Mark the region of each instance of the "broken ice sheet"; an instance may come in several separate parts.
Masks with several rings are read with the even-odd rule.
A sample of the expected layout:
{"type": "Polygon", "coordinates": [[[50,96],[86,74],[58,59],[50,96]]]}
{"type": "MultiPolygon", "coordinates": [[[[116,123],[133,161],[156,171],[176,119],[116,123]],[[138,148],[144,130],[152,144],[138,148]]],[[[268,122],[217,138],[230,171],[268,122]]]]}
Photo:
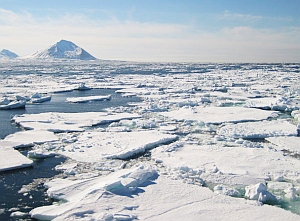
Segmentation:
{"type": "Polygon", "coordinates": [[[177,140],[177,135],[171,135],[165,134],[155,131],[145,131],[123,132],[103,132],[92,131],[86,132],[80,134],[77,141],[66,146],[65,146],[63,150],[59,150],[58,153],[76,160],[83,162],[97,162],[109,158],[122,159],[126,159],[133,156],[144,152],[148,150],[163,144],[169,143],[177,140]]]}

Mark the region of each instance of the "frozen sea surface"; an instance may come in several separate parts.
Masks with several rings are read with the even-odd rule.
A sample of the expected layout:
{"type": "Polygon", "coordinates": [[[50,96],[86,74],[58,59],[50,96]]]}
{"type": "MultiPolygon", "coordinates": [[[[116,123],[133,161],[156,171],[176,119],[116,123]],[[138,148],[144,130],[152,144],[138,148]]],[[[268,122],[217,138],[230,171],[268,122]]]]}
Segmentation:
{"type": "Polygon", "coordinates": [[[1,168],[9,167],[5,152],[20,154],[20,159],[13,157],[18,167],[33,165],[24,169],[1,172],[1,185],[9,190],[1,196],[0,217],[6,220],[26,220],[30,217],[43,220],[213,220],[269,220],[298,220],[300,216],[300,166],[297,127],[299,123],[300,95],[299,64],[203,64],[181,63],[140,63],[109,61],[85,62],[64,61],[23,63],[18,61],[0,63],[0,99],[29,98],[36,93],[46,96],[51,95],[51,101],[32,105],[29,99],[25,109],[18,110],[0,111],[0,149],[1,168]],[[84,85],[91,90],[78,90],[79,85],[84,85]],[[7,194],[15,195],[10,201],[7,194]]]}

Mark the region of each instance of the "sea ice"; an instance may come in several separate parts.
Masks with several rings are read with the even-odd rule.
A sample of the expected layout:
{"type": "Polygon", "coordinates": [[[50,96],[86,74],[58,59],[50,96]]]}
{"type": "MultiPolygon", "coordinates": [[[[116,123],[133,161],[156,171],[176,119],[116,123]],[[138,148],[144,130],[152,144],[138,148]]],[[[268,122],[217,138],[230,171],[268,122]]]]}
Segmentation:
{"type": "Polygon", "coordinates": [[[184,166],[192,169],[195,171],[204,171],[200,174],[200,178],[204,180],[204,182],[217,183],[231,185],[249,185],[268,180],[273,179],[279,175],[285,177],[285,179],[297,181],[300,171],[300,170],[294,168],[300,168],[300,164],[299,160],[290,157],[286,157],[280,152],[274,151],[267,148],[246,148],[239,146],[229,147],[231,146],[223,146],[222,144],[206,145],[194,145],[184,144],[175,148],[169,149],[173,145],[157,147],[151,151],[151,157],[155,160],[159,159],[167,169],[166,173],[175,178],[180,179],[184,178],[192,181],[195,175],[187,173],[183,178],[181,170],[175,169],[184,166]]]}
{"type": "Polygon", "coordinates": [[[243,105],[246,107],[258,108],[267,110],[284,111],[289,111],[298,110],[299,108],[297,105],[297,103],[290,99],[285,97],[266,97],[264,98],[250,99],[246,101],[247,102],[243,105]]]}
{"type": "Polygon", "coordinates": [[[280,221],[284,217],[285,220],[292,221],[297,220],[298,216],[282,209],[267,205],[261,206],[253,201],[246,200],[241,198],[233,198],[228,196],[215,194],[207,188],[187,184],[183,184],[177,180],[173,180],[163,175],[155,178],[155,171],[146,168],[137,170],[140,178],[136,179],[135,174],[132,178],[137,181],[132,184],[134,188],[128,192],[122,182],[134,173],[134,170],[128,171],[129,170],[118,171],[114,174],[108,176],[79,181],[57,180],[50,181],[48,194],[61,199],[66,199],[64,203],[54,205],[35,208],[30,213],[32,217],[43,220],[50,219],[54,221],[71,220],[81,219],[88,220],[133,220],[137,219],[142,220],[197,220],[200,218],[206,220],[224,220],[224,216],[233,221],[247,220],[265,220],[280,221]],[[107,188],[111,182],[113,189],[107,188]],[[141,183],[147,178],[148,183],[141,183]]]}
{"type": "Polygon", "coordinates": [[[274,120],[272,121],[271,121],[248,122],[235,124],[229,124],[222,127],[220,129],[217,133],[222,136],[226,137],[241,138],[264,138],[268,137],[289,136],[296,136],[297,134],[295,125],[294,125],[290,123],[285,120],[274,120]]]}
{"type": "Polygon", "coordinates": [[[80,134],[77,141],[64,147],[63,150],[59,150],[58,154],[59,153],[66,156],[81,162],[97,162],[108,158],[125,159],[133,156],[137,154],[142,153],[157,146],[172,142],[178,139],[176,135],[169,135],[157,132],[158,131],[145,131],[123,132],[85,132],[80,134]]]}
{"type": "Polygon", "coordinates": [[[300,137],[290,136],[280,136],[278,137],[270,137],[266,138],[266,140],[276,145],[276,149],[281,150],[286,150],[294,152],[296,152],[300,153],[300,137]]]}
{"type": "Polygon", "coordinates": [[[46,142],[57,141],[58,137],[52,132],[41,130],[30,130],[26,131],[22,131],[11,134],[7,136],[2,140],[0,140],[0,145],[1,145],[5,144],[6,146],[10,144],[11,147],[16,148],[20,148],[33,146],[35,144],[41,144],[46,142]]]}
{"type": "Polygon", "coordinates": [[[50,112],[45,113],[35,114],[24,114],[19,116],[15,116],[12,120],[26,129],[47,130],[55,132],[59,132],[84,131],[84,127],[89,127],[121,120],[125,119],[129,119],[140,118],[141,116],[137,114],[123,113],[110,114],[103,112],[95,112],[73,113],[66,113],[50,112]]]}
{"type": "Polygon", "coordinates": [[[45,184],[48,189],[47,193],[50,197],[56,199],[63,200],[66,202],[59,205],[54,205],[41,207],[31,210],[30,214],[33,218],[42,219],[52,219],[59,216],[72,213],[78,210],[83,209],[82,213],[86,213],[85,205],[91,204],[95,205],[90,208],[91,214],[96,211],[92,211],[98,207],[102,210],[103,206],[101,203],[102,199],[108,197],[113,194],[130,197],[140,192],[142,186],[151,185],[151,180],[156,178],[157,174],[156,170],[150,167],[141,166],[131,169],[124,169],[111,174],[105,177],[98,177],[89,179],[73,181],[64,179],[55,179],[45,184]]]}
{"type": "Polygon", "coordinates": [[[245,191],[245,196],[251,200],[257,200],[263,203],[268,202],[277,202],[277,200],[275,196],[270,193],[267,189],[266,185],[262,183],[259,183],[254,185],[248,186],[246,186],[245,191]]]}
{"type": "Polygon", "coordinates": [[[201,121],[207,123],[216,124],[220,124],[226,122],[231,122],[233,123],[249,121],[257,121],[262,120],[276,116],[277,116],[276,112],[260,110],[258,109],[238,107],[185,107],[178,110],[160,113],[161,115],[172,118],[178,120],[186,120],[201,121]]]}
{"type": "Polygon", "coordinates": [[[34,162],[23,155],[18,151],[10,147],[5,147],[1,146],[0,151],[0,171],[5,171],[15,169],[31,166],[33,163],[34,162]]]}
{"type": "MultiPolygon", "coordinates": [[[[55,178],[46,184],[49,196],[59,200],[52,205],[33,209],[30,213],[34,218],[60,220],[204,220],[258,220],[298,220],[300,216],[274,206],[262,205],[258,200],[265,202],[271,194],[297,202],[300,191],[299,182],[300,167],[299,160],[279,150],[283,148],[296,151],[297,147],[296,125],[299,120],[299,80],[298,65],[284,64],[277,65],[255,64],[192,64],[184,63],[148,64],[112,61],[82,62],[41,62],[38,66],[35,62],[12,64],[8,63],[1,67],[0,87],[0,96],[15,99],[16,95],[27,96],[36,92],[43,94],[81,89],[78,83],[89,85],[89,88],[107,88],[116,89],[125,96],[138,96],[142,101],[127,107],[110,108],[109,112],[23,114],[12,119],[26,129],[69,133],[54,134],[59,138],[54,144],[50,143],[35,145],[31,156],[45,157],[50,152],[42,152],[46,149],[70,157],[66,165],[57,166],[56,169],[64,172],[65,179],[55,178]],[[265,188],[255,188],[260,191],[257,200],[246,200],[241,189],[260,183],[266,184],[265,188]],[[282,120],[269,119],[277,116],[279,112],[274,110],[289,111],[294,119],[282,120]],[[242,138],[265,138],[272,143],[254,142],[242,138]],[[107,128],[84,128],[105,123],[111,123],[107,128]],[[135,155],[150,149],[150,153],[138,159],[135,155]],[[242,198],[234,198],[227,195],[237,196],[242,198]],[[266,111],[257,108],[273,110],[266,111]]],[[[21,140],[17,135],[11,140],[1,141],[0,162],[2,170],[31,165],[32,161],[11,147],[27,143],[33,145],[35,140],[21,140]]],[[[96,96],[76,99],[83,101],[95,99],[96,96]]]]}
{"type": "Polygon", "coordinates": [[[108,96],[91,96],[81,97],[77,97],[67,98],[66,100],[67,102],[76,103],[83,103],[91,101],[100,101],[109,100],[111,99],[111,95],[106,95],[108,96]]]}

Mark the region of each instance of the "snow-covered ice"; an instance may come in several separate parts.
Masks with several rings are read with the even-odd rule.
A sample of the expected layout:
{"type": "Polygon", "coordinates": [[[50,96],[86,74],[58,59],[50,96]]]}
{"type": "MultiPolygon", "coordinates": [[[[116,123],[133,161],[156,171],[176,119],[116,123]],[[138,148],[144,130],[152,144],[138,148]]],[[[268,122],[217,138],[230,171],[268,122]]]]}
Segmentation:
{"type": "Polygon", "coordinates": [[[10,147],[3,147],[3,145],[1,145],[0,152],[0,171],[4,171],[21,168],[31,166],[33,163],[34,162],[23,155],[18,151],[10,147]]]}
{"type": "Polygon", "coordinates": [[[54,221],[79,219],[84,220],[133,220],[137,219],[142,220],[197,220],[200,218],[206,220],[224,220],[225,217],[231,220],[282,220],[282,216],[286,220],[297,220],[298,216],[287,211],[281,210],[275,207],[266,205],[262,206],[260,204],[243,199],[235,198],[223,195],[216,195],[207,188],[184,184],[180,181],[171,179],[165,176],[155,177],[156,171],[148,168],[139,168],[132,171],[123,170],[122,173],[117,172],[113,175],[85,180],[72,181],[64,180],[54,180],[47,184],[49,188],[47,193],[53,197],[66,200],[65,203],[41,207],[35,209],[30,212],[32,217],[43,220],[53,219],[54,221]]]}
{"type": "Polygon", "coordinates": [[[279,150],[286,150],[298,153],[300,153],[300,137],[290,136],[280,136],[276,137],[270,137],[266,138],[266,140],[276,145],[276,148],[279,150]]]}
{"type": "Polygon", "coordinates": [[[257,121],[267,119],[276,116],[276,112],[273,112],[256,109],[251,108],[235,107],[183,107],[182,109],[166,112],[162,112],[161,115],[168,117],[178,120],[192,120],[197,121],[214,124],[219,124],[225,122],[230,122],[234,123],[234,122],[257,121]]]}
{"type": "Polygon", "coordinates": [[[140,118],[141,116],[137,114],[123,113],[109,114],[105,112],[96,112],[74,113],[69,113],[47,112],[49,113],[31,114],[24,114],[19,116],[15,116],[12,120],[18,124],[22,127],[26,129],[45,130],[56,132],[69,132],[84,131],[84,127],[89,127],[121,120],[124,119],[129,119],[140,118]]]}
{"type": "Polygon", "coordinates": [[[172,147],[175,144],[170,144],[172,145],[159,147],[152,151],[152,158],[156,160],[159,159],[162,164],[168,168],[167,172],[173,177],[177,179],[182,179],[195,184],[194,179],[197,176],[206,182],[233,185],[248,185],[262,181],[273,179],[280,175],[287,179],[296,181],[300,173],[300,161],[294,158],[288,159],[280,152],[274,151],[267,148],[246,148],[242,145],[231,146],[215,145],[184,145],[172,147]],[[187,167],[186,172],[182,171],[182,167],[187,167]],[[197,175],[195,171],[203,171],[197,175]],[[193,173],[189,175],[191,171],[193,173]]]}
{"type": "Polygon", "coordinates": [[[34,146],[32,145],[37,144],[41,144],[46,142],[57,141],[58,137],[52,132],[47,131],[43,130],[29,130],[27,131],[21,131],[7,136],[2,140],[0,140],[0,145],[5,145],[5,146],[9,145],[14,148],[18,148],[34,146]]]}
{"type": "Polygon", "coordinates": [[[296,136],[297,132],[295,125],[294,125],[290,123],[285,120],[275,120],[273,121],[268,121],[250,122],[234,124],[229,124],[222,127],[221,127],[217,134],[225,137],[244,138],[264,138],[268,137],[287,136],[296,136]]]}
{"type": "MultiPolygon", "coordinates": [[[[55,170],[63,172],[60,177],[52,178],[45,182],[48,197],[54,199],[52,205],[33,208],[30,213],[33,218],[44,220],[195,220],[299,220],[300,173],[299,148],[297,133],[300,116],[299,66],[291,64],[206,64],[172,63],[158,64],[109,61],[71,62],[54,61],[50,62],[20,61],[16,63],[6,61],[0,68],[0,82],[3,86],[0,90],[1,105],[16,99],[26,101],[31,107],[46,105],[50,102],[33,105],[30,101],[32,95],[44,95],[75,90],[89,89],[89,91],[77,91],[78,97],[67,96],[67,102],[80,103],[71,105],[88,105],[83,102],[109,100],[111,95],[92,94],[92,96],[83,96],[94,89],[113,89],[124,97],[138,97],[140,101],[127,106],[112,107],[98,112],[70,113],[54,112],[34,114],[25,113],[13,116],[12,121],[25,130],[8,136],[0,142],[0,171],[30,166],[33,162],[30,158],[44,158],[62,154],[68,160],[63,164],[55,166],[55,170]],[[13,148],[31,147],[26,157],[13,148]]],[[[26,214],[21,211],[11,215],[17,218],[26,214]]],[[[46,50],[41,56],[50,56],[46,50]]]]}
{"type": "Polygon", "coordinates": [[[63,150],[58,152],[61,154],[81,162],[98,162],[104,159],[127,159],[133,156],[144,152],[153,148],[157,146],[175,141],[178,137],[175,135],[168,135],[153,131],[138,131],[136,132],[85,132],[79,135],[76,142],[65,146],[63,150]]]}
{"type": "Polygon", "coordinates": [[[78,103],[83,103],[91,101],[100,101],[109,100],[111,99],[111,95],[106,95],[108,96],[94,96],[78,97],[74,97],[70,98],[72,97],[66,99],[67,102],[78,103]]]}

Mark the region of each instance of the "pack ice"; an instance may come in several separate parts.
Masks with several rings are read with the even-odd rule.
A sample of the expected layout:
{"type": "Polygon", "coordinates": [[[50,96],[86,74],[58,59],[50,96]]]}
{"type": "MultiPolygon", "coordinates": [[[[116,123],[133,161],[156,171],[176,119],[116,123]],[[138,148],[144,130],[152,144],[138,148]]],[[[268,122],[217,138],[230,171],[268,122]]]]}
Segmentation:
{"type": "MultiPolygon", "coordinates": [[[[54,202],[50,205],[33,208],[27,215],[39,220],[203,220],[299,220],[300,210],[300,172],[299,149],[299,111],[300,105],[299,66],[292,64],[242,64],[138,63],[111,61],[77,62],[40,62],[38,66],[32,61],[19,65],[7,61],[0,71],[5,72],[1,77],[0,98],[20,96],[24,97],[33,92],[52,93],[51,103],[57,93],[75,89],[80,91],[79,85],[89,85],[88,90],[113,88],[112,93],[119,93],[124,97],[139,97],[140,102],[93,112],[73,113],[51,112],[31,114],[27,113],[13,116],[12,122],[20,126],[23,131],[12,134],[0,141],[0,170],[8,170],[32,165],[32,158],[61,155],[67,158],[66,162],[55,168],[61,172],[61,176],[48,179],[44,185],[48,196],[54,202]],[[20,154],[17,149],[26,147],[32,148],[27,157],[20,154]],[[19,74],[13,75],[7,74],[9,68],[19,74]]],[[[82,105],[92,101],[110,102],[110,95],[68,97],[65,101],[82,105]]]]}

